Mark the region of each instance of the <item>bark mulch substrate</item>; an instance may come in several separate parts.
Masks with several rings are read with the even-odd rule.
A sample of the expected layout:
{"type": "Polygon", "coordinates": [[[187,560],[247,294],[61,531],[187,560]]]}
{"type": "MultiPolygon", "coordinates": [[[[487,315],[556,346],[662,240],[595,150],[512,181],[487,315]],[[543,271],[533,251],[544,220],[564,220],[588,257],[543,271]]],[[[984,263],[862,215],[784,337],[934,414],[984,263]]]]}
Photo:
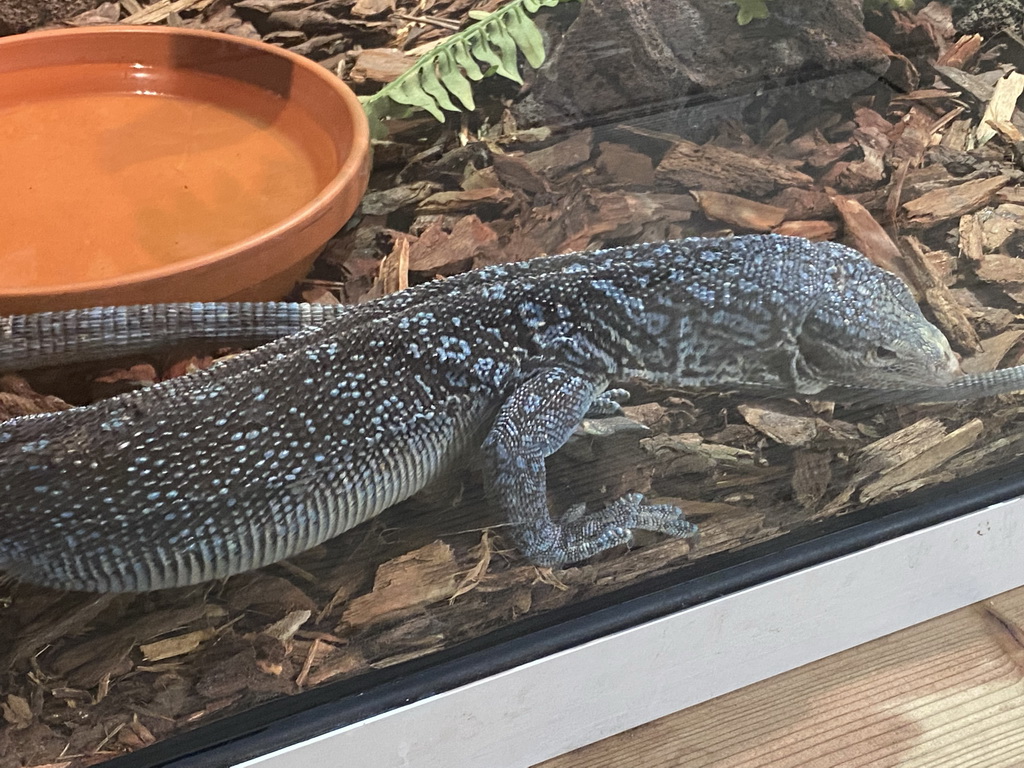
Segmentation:
{"type": "MultiPolygon", "coordinates": [[[[556,572],[530,567],[507,543],[493,514],[480,501],[478,479],[470,472],[450,497],[401,508],[287,563],[198,588],[119,596],[65,594],[13,584],[0,586],[0,716],[0,766],[88,766],[266,700],[431,653],[531,614],[555,609],[720,552],[749,546],[818,520],[971,474],[1024,452],[1021,398],[1003,397],[969,405],[852,411],[830,405],[636,389],[623,417],[589,422],[550,463],[553,502],[598,501],[629,490],[681,504],[704,529],[699,546],[647,537],[635,548],[556,572]]],[[[934,2],[914,14],[875,13],[869,20],[890,63],[885,80],[838,104],[822,102],[797,121],[723,122],[704,142],[634,124],[567,131],[519,130],[506,107],[515,93],[493,83],[478,115],[452,118],[445,127],[420,116],[392,126],[392,140],[378,148],[376,176],[358,219],[332,242],[299,294],[309,301],[357,301],[473,267],[574,249],[700,234],[771,232],[845,240],[905,279],[972,371],[1019,363],[1024,347],[1024,260],[1019,258],[1024,210],[1021,115],[1013,110],[1024,80],[1012,67],[1024,57],[1024,43],[1012,32],[994,28],[963,36],[954,29],[950,9],[934,2]]],[[[178,0],[142,7],[130,0],[87,11],[70,23],[165,22],[261,37],[318,59],[367,91],[409,66],[404,52],[439,39],[462,24],[469,9],[492,10],[496,2],[359,0],[178,0]]],[[[216,349],[197,356],[132,361],[120,368],[0,379],[0,416],[59,408],[63,401],[83,402],[210,364],[216,349]]]]}

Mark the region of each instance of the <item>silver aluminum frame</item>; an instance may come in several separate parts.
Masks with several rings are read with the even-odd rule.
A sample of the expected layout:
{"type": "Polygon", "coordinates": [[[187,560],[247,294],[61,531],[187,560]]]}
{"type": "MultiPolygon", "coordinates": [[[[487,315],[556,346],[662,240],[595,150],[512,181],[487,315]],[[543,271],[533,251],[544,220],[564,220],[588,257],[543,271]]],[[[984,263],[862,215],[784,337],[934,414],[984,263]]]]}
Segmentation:
{"type": "Polygon", "coordinates": [[[481,765],[524,768],[725,693],[976,602],[1024,584],[1024,497],[1018,497],[554,654],[239,764],[238,768],[300,768],[341,765],[363,768],[477,768],[481,765]]]}

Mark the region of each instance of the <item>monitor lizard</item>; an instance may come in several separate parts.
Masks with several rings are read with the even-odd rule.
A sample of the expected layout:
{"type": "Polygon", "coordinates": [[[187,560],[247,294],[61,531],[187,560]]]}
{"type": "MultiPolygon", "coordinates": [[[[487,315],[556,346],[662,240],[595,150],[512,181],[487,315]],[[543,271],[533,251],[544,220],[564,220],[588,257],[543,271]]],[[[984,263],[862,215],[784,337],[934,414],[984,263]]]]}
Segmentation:
{"type": "Polygon", "coordinates": [[[587,413],[615,411],[618,392],[608,386],[633,379],[668,386],[750,390],[821,399],[952,400],[1024,389],[1024,373],[1017,369],[964,377],[944,335],[924,317],[905,284],[845,245],[766,235],[726,238],[694,238],[537,258],[429,282],[365,304],[343,307],[290,304],[176,304],[49,313],[0,319],[0,367],[23,368],[194,337],[269,342],[203,370],[69,411],[19,417],[0,423],[0,568],[17,579],[56,588],[92,591],[138,591],[200,583],[282,560],[332,538],[420,491],[472,455],[481,459],[489,498],[503,514],[520,552],[539,566],[560,566],[630,541],[635,528],[692,538],[697,530],[675,506],[651,504],[631,493],[593,512],[551,515],[546,497],[545,459],[562,445],[587,413]]]}

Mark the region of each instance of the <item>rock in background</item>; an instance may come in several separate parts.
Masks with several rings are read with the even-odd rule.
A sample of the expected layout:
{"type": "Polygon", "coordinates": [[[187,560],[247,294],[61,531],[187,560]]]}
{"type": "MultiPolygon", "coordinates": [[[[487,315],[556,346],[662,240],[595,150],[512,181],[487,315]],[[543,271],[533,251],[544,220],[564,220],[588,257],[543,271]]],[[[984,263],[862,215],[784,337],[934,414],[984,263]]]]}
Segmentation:
{"type": "Polygon", "coordinates": [[[800,92],[786,88],[786,102],[790,105],[798,100],[812,109],[820,99],[842,100],[872,83],[888,67],[887,48],[863,28],[862,0],[793,0],[769,5],[769,19],[741,27],[736,21],[737,5],[726,2],[710,3],[705,0],[603,0],[582,4],[577,17],[541,69],[530,94],[513,110],[521,125],[557,125],[621,121],[624,117],[658,114],[665,127],[698,139],[705,123],[741,113],[753,95],[767,86],[794,85],[800,92]],[[717,109],[693,110],[692,103],[713,96],[717,109]],[[740,96],[723,105],[723,95],[740,96]],[[689,103],[684,115],[679,108],[689,103]]]}

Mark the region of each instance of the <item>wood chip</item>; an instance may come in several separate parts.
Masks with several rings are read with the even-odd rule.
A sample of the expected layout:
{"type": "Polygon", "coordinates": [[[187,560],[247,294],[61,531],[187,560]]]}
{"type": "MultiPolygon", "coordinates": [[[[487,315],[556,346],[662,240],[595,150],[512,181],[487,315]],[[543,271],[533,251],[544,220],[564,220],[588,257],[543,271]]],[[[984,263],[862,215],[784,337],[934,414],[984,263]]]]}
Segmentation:
{"type": "Polygon", "coordinates": [[[944,79],[963,92],[962,96],[971,96],[976,104],[986,104],[991,100],[993,93],[993,87],[989,85],[981,78],[966,72],[958,68],[937,65],[933,68],[944,79]]]}
{"type": "Polygon", "coordinates": [[[527,193],[532,195],[551,192],[547,180],[526,159],[521,156],[502,154],[495,154],[492,159],[493,167],[499,179],[504,186],[520,189],[527,193]]]}
{"type": "Polygon", "coordinates": [[[0,701],[0,713],[5,721],[10,724],[16,729],[20,729],[27,728],[33,721],[33,714],[28,700],[22,697],[12,693],[7,695],[2,703],[0,701]]]}
{"type": "Polygon", "coordinates": [[[915,444],[913,448],[913,454],[904,461],[882,472],[877,479],[864,485],[859,495],[861,501],[866,502],[883,499],[907,490],[904,486],[912,485],[911,490],[925,484],[928,474],[975,443],[984,431],[983,421],[975,418],[957,429],[936,439],[915,444]]]}
{"type": "Polygon", "coordinates": [[[982,258],[984,249],[981,226],[976,215],[967,215],[960,219],[958,230],[960,251],[970,261],[977,262],[982,258]]]}
{"type": "Polygon", "coordinates": [[[642,446],[655,457],[659,465],[667,475],[689,474],[693,473],[702,474],[720,465],[727,466],[735,466],[745,461],[750,462],[754,456],[753,452],[745,449],[707,442],[699,434],[689,433],[673,435],[657,435],[641,440],[642,446]]]}
{"type": "Polygon", "coordinates": [[[361,202],[361,212],[365,215],[380,216],[392,213],[402,208],[416,204],[428,198],[440,190],[440,186],[434,182],[426,181],[419,181],[395,186],[387,189],[371,192],[364,196],[361,202]]]}
{"type": "Polygon", "coordinates": [[[411,247],[408,237],[396,237],[392,250],[381,260],[377,277],[370,289],[362,298],[365,301],[393,293],[407,288],[409,284],[408,277],[411,247]]]}
{"type": "Polygon", "coordinates": [[[913,458],[922,448],[940,441],[946,434],[945,428],[939,419],[927,416],[903,428],[870,443],[858,452],[857,475],[863,477],[887,471],[913,458]]]}
{"type": "Polygon", "coordinates": [[[312,4],[313,0],[235,0],[233,7],[256,11],[260,13],[268,15],[273,12],[279,10],[295,10],[312,4]]]}
{"type": "Polygon", "coordinates": [[[1024,205],[1017,203],[1005,203],[998,206],[993,210],[986,210],[977,216],[976,220],[980,227],[983,251],[1001,251],[1009,241],[1017,238],[1024,229],[1024,205]]]}
{"type": "Polygon", "coordinates": [[[347,676],[359,670],[364,670],[368,667],[367,660],[359,653],[350,649],[335,649],[326,655],[321,649],[318,657],[311,662],[313,671],[307,674],[305,682],[308,687],[314,687],[332,679],[342,676],[347,676]]]}
{"type": "Polygon", "coordinates": [[[803,413],[795,413],[793,409],[787,409],[785,405],[766,407],[758,405],[740,404],[736,408],[747,423],[776,442],[789,446],[797,447],[806,445],[815,439],[818,433],[817,418],[803,413]]]}
{"type": "Polygon", "coordinates": [[[590,128],[573,133],[569,138],[545,148],[527,153],[521,158],[528,167],[548,180],[553,181],[570,171],[577,168],[590,159],[593,145],[593,133],[590,128]]]}
{"type": "Polygon", "coordinates": [[[961,36],[938,57],[936,63],[941,66],[946,66],[958,69],[964,69],[966,64],[972,60],[980,50],[983,43],[983,37],[978,34],[961,36]]]}
{"type": "Polygon", "coordinates": [[[890,146],[890,135],[894,129],[892,125],[874,110],[860,107],[854,114],[857,127],[853,135],[853,142],[860,150],[861,156],[860,160],[838,163],[823,178],[821,182],[829,186],[835,185],[847,192],[858,191],[873,187],[886,176],[885,156],[890,146]]]}
{"type": "Polygon", "coordinates": [[[297,687],[302,688],[305,684],[312,666],[317,656],[322,642],[319,638],[315,638],[311,643],[301,669],[295,681],[297,687]]]}
{"type": "Polygon", "coordinates": [[[818,220],[791,220],[783,222],[771,231],[775,234],[800,237],[815,241],[830,241],[836,239],[838,232],[836,224],[830,221],[818,220]]]}
{"type": "Polygon", "coordinates": [[[895,138],[887,155],[888,161],[896,166],[888,191],[885,209],[885,221],[896,221],[904,191],[905,181],[911,170],[919,167],[930,144],[935,130],[933,114],[915,104],[898,124],[895,138]]]}
{"type": "Polygon", "coordinates": [[[354,15],[362,17],[375,16],[385,12],[395,10],[395,0],[357,0],[352,6],[351,11],[354,15]]]}
{"type": "Polygon", "coordinates": [[[769,195],[787,186],[808,187],[813,183],[813,179],[804,173],[794,170],[787,164],[768,158],[762,158],[709,144],[701,145],[680,139],[664,156],[656,169],[656,178],[659,184],[681,186],[687,189],[701,189],[760,197],[769,195]]]}
{"type": "MultiPolygon", "coordinates": [[[[592,193],[588,198],[593,209],[585,220],[585,225],[572,240],[576,242],[591,238],[603,232],[609,238],[624,238],[645,241],[669,239],[674,225],[691,220],[691,214],[699,208],[692,196],[663,193],[641,192],[592,193]]],[[[567,241],[562,243],[561,252],[572,249],[567,241]]]]}
{"type": "Polygon", "coordinates": [[[512,192],[499,187],[480,188],[437,192],[422,200],[416,208],[417,214],[433,214],[465,212],[471,210],[479,213],[482,208],[487,205],[503,206],[516,198],[512,192]]]}
{"type": "MultiPolygon", "coordinates": [[[[121,4],[114,2],[104,2],[96,8],[92,10],[86,11],[74,17],[67,22],[71,26],[87,26],[117,23],[120,17],[121,9],[121,4]]],[[[139,7],[139,11],[143,10],[139,7]]]]}
{"type": "Polygon", "coordinates": [[[457,584],[458,567],[450,546],[439,540],[385,563],[378,568],[373,589],[370,593],[354,599],[342,615],[343,623],[353,626],[363,626],[428,603],[448,599],[453,593],[457,584]]]}
{"type": "Polygon", "coordinates": [[[1019,151],[1022,144],[1024,144],[1024,135],[1019,128],[1008,120],[1002,120],[990,119],[985,123],[995,132],[1006,140],[1010,145],[1015,147],[1019,151]]]}
{"type": "Polygon", "coordinates": [[[1017,365],[1019,361],[1015,357],[1010,357],[1011,351],[1021,347],[1024,340],[1024,330],[1015,328],[986,339],[981,342],[981,350],[973,356],[964,360],[962,366],[965,373],[977,373],[990,371],[1007,366],[1017,365]]]}
{"type": "Polygon", "coordinates": [[[925,301],[932,309],[937,324],[947,337],[955,350],[968,354],[975,354],[982,350],[979,336],[947,286],[938,273],[933,260],[925,251],[924,247],[917,238],[909,236],[903,239],[908,246],[905,261],[912,274],[912,279],[925,301]]]}
{"type": "Polygon", "coordinates": [[[1024,285],[1024,260],[1016,257],[995,253],[982,253],[973,263],[974,270],[978,277],[982,280],[1000,287],[1010,292],[1024,285]]]}
{"type": "Polygon", "coordinates": [[[126,25],[133,25],[152,24],[166,20],[173,13],[180,13],[184,11],[200,11],[210,6],[215,0],[159,0],[139,12],[122,19],[120,23],[126,25]]]}
{"type": "Polygon", "coordinates": [[[282,643],[288,643],[303,624],[307,622],[312,615],[312,611],[308,610],[298,610],[289,612],[286,616],[276,622],[263,630],[262,634],[266,635],[275,639],[282,643]]]}
{"type": "Polygon", "coordinates": [[[808,509],[817,504],[825,495],[832,479],[831,458],[829,454],[820,451],[810,450],[799,450],[794,453],[794,464],[791,484],[795,498],[802,508],[808,509]]]}
{"type": "Polygon", "coordinates": [[[201,629],[139,646],[145,660],[152,662],[187,654],[195,650],[204,642],[216,636],[216,631],[212,629],[201,629]]]}
{"type": "Polygon", "coordinates": [[[653,162],[649,156],[622,144],[610,142],[603,142],[599,144],[600,153],[596,162],[596,168],[613,183],[625,186],[648,189],[654,185],[655,178],[653,162]]]}
{"type": "Polygon", "coordinates": [[[704,215],[711,219],[721,221],[739,229],[757,232],[769,232],[783,222],[787,212],[786,209],[754,201],[734,195],[708,190],[700,190],[691,192],[697,201],[704,215]]]}
{"type": "Polygon", "coordinates": [[[1011,203],[1024,205],[1024,187],[1018,186],[1002,188],[997,194],[995,199],[999,203],[1011,203]]]}
{"type": "Polygon", "coordinates": [[[983,145],[997,134],[997,130],[991,123],[1009,123],[1014,113],[1018,99],[1024,91],[1024,74],[1016,72],[1010,72],[996,83],[992,96],[987,105],[983,116],[976,130],[976,142],[978,146],[983,145]]]}
{"type": "Polygon", "coordinates": [[[790,187],[781,191],[770,199],[771,204],[787,209],[787,218],[799,220],[833,218],[836,212],[832,197],[823,189],[802,189],[790,187]]]}
{"type": "Polygon", "coordinates": [[[477,558],[477,562],[462,579],[449,599],[449,604],[453,604],[457,598],[471,591],[477,587],[483,577],[488,571],[493,553],[493,532],[487,528],[482,534],[480,544],[470,553],[477,558]]]}
{"type": "Polygon", "coordinates": [[[497,232],[474,215],[463,217],[456,221],[450,232],[445,232],[439,222],[430,225],[410,247],[408,261],[408,269],[414,271],[447,274],[457,271],[475,258],[488,252],[498,239],[497,232]]]}
{"type": "Polygon", "coordinates": [[[296,10],[285,10],[272,12],[266,19],[266,23],[274,29],[279,29],[300,31],[311,37],[332,33],[336,33],[346,26],[346,22],[327,11],[316,8],[310,7],[296,10]]]}
{"type": "Polygon", "coordinates": [[[853,198],[838,195],[833,197],[833,201],[842,219],[847,239],[854,248],[863,254],[876,265],[900,277],[914,290],[916,289],[905,262],[905,258],[896,244],[889,235],[862,204],[853,198]]]}
{"type": "Polygon", "coordinates": [[[350,80],[354,83],[359,84],[367,82],[382,83],[392,82],[407,71],[410,67],[416,63],[417,59],[392,48],[372,48],[363,50],[356,56],[356,60],[348,74],[350,80]]]}
{"type": "Polygon", "coordinates": [[[6,419],[24,415],[44,413],[53,411],[66,410],[73,407],[59,398],[49,395],[43,395],[34,391],[27,381],[23,377],[13,374],[0,375],[0,419],[6,419]]]}
{"type": "Polygon", "coordinates": [[[970,181],[925,193],[916,199],[903,204],[903,209],[911,218],[909,224],[928,227],[973,212],[990,203],[997,192],[1009,183],[1009,179],[1003,175],[970,181]]]}

